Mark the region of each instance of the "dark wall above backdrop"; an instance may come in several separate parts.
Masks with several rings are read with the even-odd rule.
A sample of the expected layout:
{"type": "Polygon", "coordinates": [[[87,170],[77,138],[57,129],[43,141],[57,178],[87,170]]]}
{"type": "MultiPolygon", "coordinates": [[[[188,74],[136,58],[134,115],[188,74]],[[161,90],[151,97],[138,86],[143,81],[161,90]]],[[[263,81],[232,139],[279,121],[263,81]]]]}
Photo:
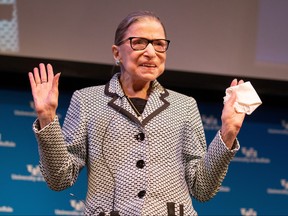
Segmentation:
{"type": "MultiPolygon", "coordinates": [[[[38,66],[42,62],[46,64],[51,63],[54,68],[54,72],[61,72],[61,78],[59,87],[60,91],[73,91],[80,88],[93,85],[98,85],[106,83],[111,77],[113,72],[117,72],[118,68],[112,65],[105,64],[87,63],[71,61],[65,61],[50,59],[30,58],[22,57],[6,56],[0,55],[0,71],[1,75],[0,84],[2,89],[17,89],[30,90],[30,87],[28,77],[28,72],[33,70],[33,68],[38,66]]],[[[262,100],[263,104],[277,106],[288,106],[288,81],[271,80],[245,77],[238,77],[215,75],[193,72],[193,71],[189,73],[180,71],[167,70],[158,80],[166,87],[194,97],[199,100],[211,102],[213,101],[217,102],[221,101],[225,93],[225,90],[229,85],[233,78],[242,79],[245,81],[250,81],[256,90],[262,100]]]]}

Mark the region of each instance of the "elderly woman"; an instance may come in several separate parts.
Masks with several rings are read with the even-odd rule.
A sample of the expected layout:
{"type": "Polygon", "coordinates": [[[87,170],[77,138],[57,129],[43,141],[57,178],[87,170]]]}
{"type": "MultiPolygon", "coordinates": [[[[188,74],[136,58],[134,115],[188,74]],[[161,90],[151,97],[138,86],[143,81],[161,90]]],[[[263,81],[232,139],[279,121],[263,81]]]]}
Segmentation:
{"type": "MultiPolygon", "coordinates": [[[[88,173],[88,189],[86,199],[85,215],[104,215],[106,211],[112,215],[141,215],[145,216],[174,214],[185,215],[198,215],[192,206],[191,196],[200,201],[206,201],[212,198],[217,192],[226,174],[229,163],[240,147],[236,137],[244,120],[245,114],[236,112],[233,107],[235,99],[235,93],[224,105],[221,118],[222,126],[207,149],[203,127],[196,101],[191,97],[164,88],[156,79],[164,73],[167,51],[169,44],[164,26],[160,20],[154,13],[145,11],[138,11],[128,15],[118,26],[112,51],[116,63],[120,69],[106,85],[83,88],[74,92],[62,128],[56,114],[58,102],[58,84],[61,73],[54,73],[51,65],[41,64],[29,73],[29,77],[36,110],[38,117],[32,125],[39,145],[40,165],[43,176],[51,189],[59,191],[68,188],[74,184],[82,168],[87,165],[88,173]]],[[[231,87],[244,82],[233,79],[231,87]]]]}

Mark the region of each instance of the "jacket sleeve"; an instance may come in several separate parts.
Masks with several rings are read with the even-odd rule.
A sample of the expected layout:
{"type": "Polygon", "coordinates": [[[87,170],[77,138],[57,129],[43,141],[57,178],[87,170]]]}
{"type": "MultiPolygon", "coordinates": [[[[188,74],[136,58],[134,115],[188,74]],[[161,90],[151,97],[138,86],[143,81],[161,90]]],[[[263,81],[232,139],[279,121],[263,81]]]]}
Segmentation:
{"type": "Polygon", "coordinates": [[[33,128],[38,144],[38,148],[40,159],[40,169],[45,180],[50,188],[57,191],[63,190],[73,185],[77,179],[80,171],[85,166],[87,131],[86,129],[85,114],[82,109],[83,105],[80,94],[77,90],[73,95],[64,121],[62,130],[57,115],[52,123],[39,130],[39,123],[37,118],[33,124],[33,128]]]}
{"type": "Polygon", "coordinates": [[[240,147],[237,139],[235,141],[233,150],[229,150],[223,142],[219,130],[210,144],[207,149],[206,139],[200,114],[195,100],[193,98],[192,104],[187,122],[185,131],[184,150],[184,155],[186,163],[185,172],[186,179],[191,195],[196,199],[201,202],[207,201],[215,196],[219,189],[227,173],[229,164],[240,147]]]}

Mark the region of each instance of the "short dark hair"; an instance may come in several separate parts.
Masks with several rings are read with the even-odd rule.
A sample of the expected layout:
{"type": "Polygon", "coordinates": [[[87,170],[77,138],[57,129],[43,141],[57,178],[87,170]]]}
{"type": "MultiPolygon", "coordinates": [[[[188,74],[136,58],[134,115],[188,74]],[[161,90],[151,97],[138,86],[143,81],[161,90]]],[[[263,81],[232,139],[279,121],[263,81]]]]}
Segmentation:
{"type": "Polygon", "coordinates": [[[117,28],[115,33],[114,44],[117,45],[124,39],[124,36],[128,28],[134,23],[144,18],[150,18],[154,19],[159,22],[162,26],[166,37],[166,30],[163,24],[160,19],[154,12],[148,11],[134,11],[126,16],[120,23],[117,28]]]}

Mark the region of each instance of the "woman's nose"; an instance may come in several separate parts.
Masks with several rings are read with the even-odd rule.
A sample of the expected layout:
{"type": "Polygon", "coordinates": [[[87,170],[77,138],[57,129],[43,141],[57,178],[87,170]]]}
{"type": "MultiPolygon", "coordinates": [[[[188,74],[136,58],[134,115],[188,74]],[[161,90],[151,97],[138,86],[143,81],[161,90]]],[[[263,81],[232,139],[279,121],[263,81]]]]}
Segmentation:
{"type": "Polygon", "coordinates": [[[145,49],[144,55],[145,54],[151,58],[152,58],[156,56],[156,52],[152,44],[150,42],[145,49]]]}

